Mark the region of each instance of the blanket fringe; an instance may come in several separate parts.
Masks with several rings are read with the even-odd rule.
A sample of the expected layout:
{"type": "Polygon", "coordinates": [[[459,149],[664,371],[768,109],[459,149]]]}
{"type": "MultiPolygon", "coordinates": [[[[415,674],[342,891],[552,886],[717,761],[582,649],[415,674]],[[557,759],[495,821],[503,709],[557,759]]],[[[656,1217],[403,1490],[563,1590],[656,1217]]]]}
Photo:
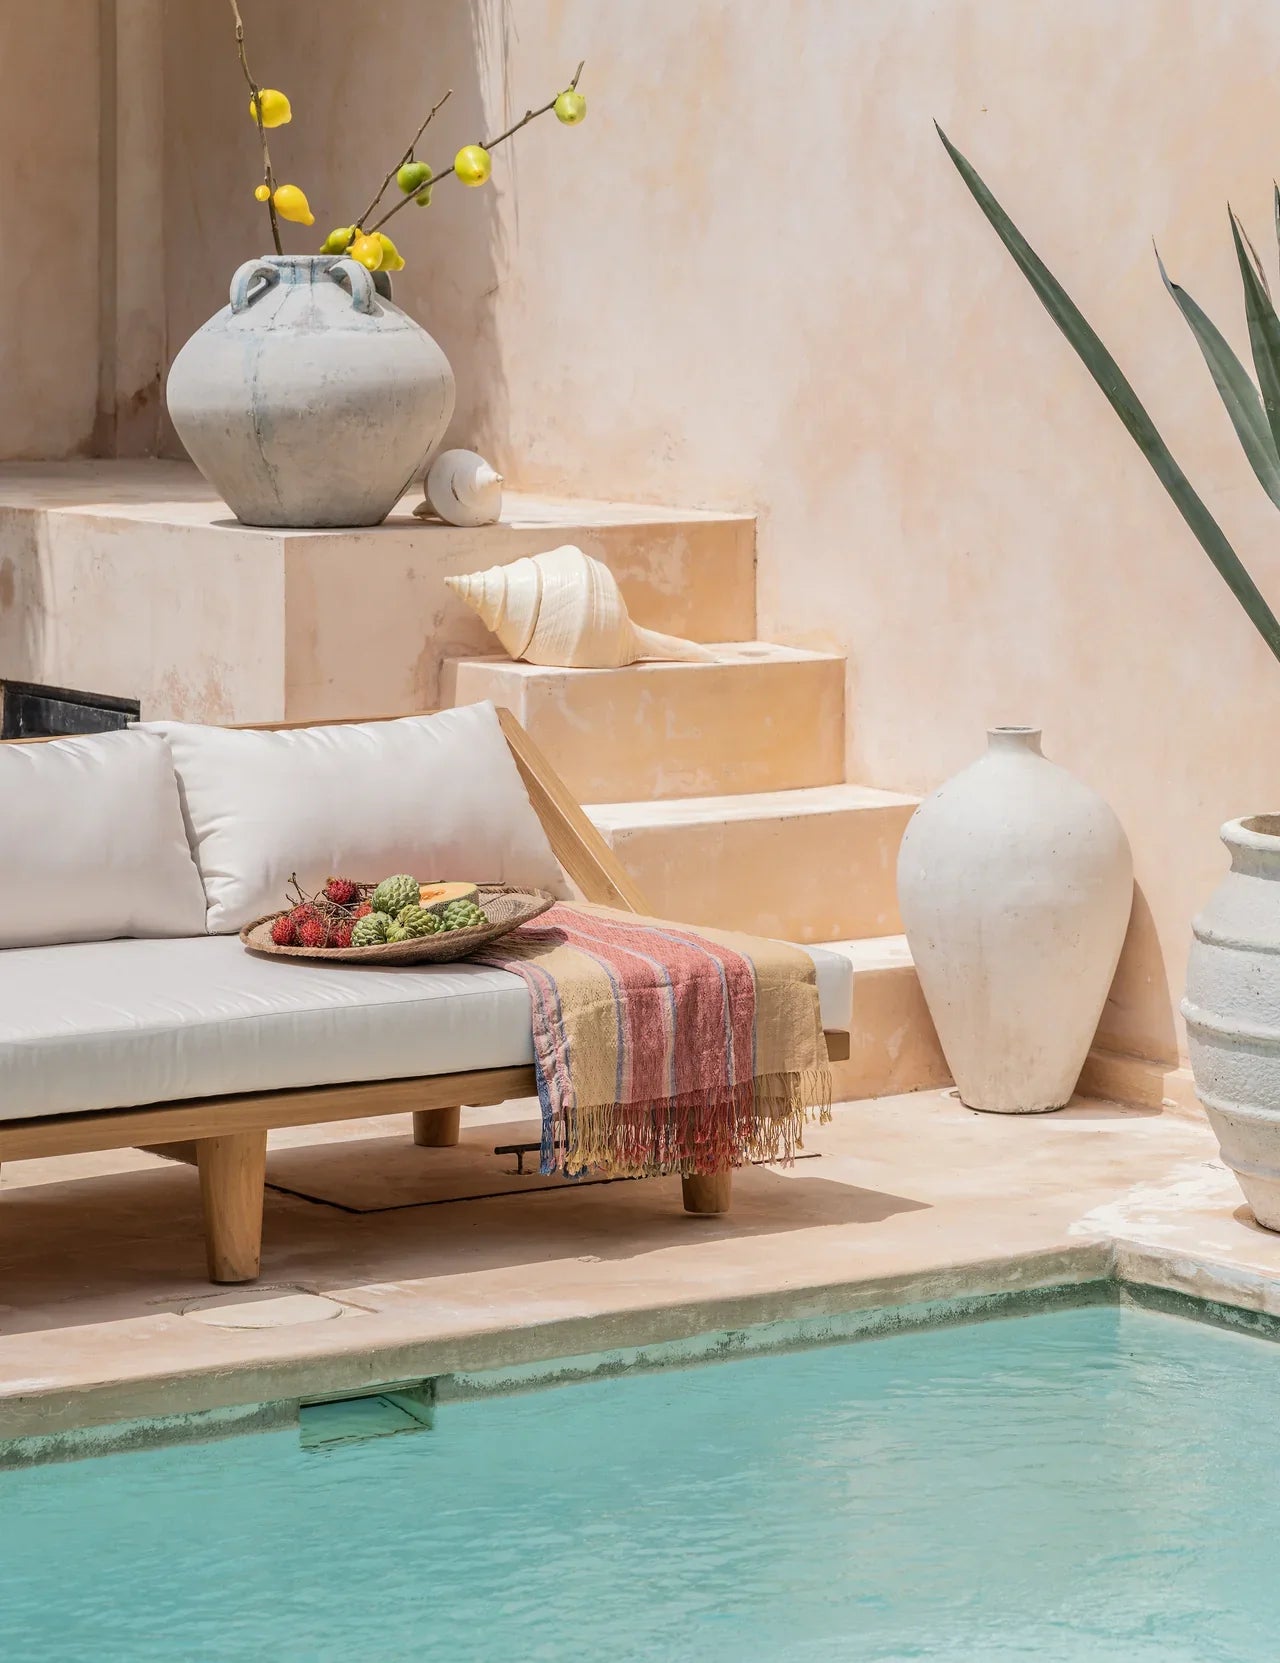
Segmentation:
{"type": "Polygon", "coordinates": [[[669,1175],[703,1175],[754,1162],[790,1165],[802,1145],[803,1126],[809,1121],[827,1122],[831,1117],[832,1072],[824,1065],[798,1071],[766,1074],[719,1092],[694,1092],[642,1103],[568,1106],[554,1113],[545,1129],[542,1170],[573,1176],[643,1177],[669,1175]]]}

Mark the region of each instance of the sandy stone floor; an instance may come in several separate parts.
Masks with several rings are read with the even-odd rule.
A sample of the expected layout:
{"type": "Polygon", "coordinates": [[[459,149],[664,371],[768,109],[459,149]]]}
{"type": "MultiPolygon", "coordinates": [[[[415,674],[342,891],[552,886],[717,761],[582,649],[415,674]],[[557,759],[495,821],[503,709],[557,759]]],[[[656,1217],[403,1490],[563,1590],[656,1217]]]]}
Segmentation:
{"type": "Polygon", "coordinates": [[[737,1175],[734,1212],[719,1220],[684,1215],[677,1181],[563,1184],[516,1172],[516,1156],[493,1154],[494,1146],[537,1139],[535,1103],[471,1112],[457,1150],[416,1149],[405,1117],[304,1129],[272,1138],[262,1280],[255,1290],[213,1290],[204,1278],[196,1173],[187,1166],[140,1152],[10,1164],[0,1174],[0,1440],[93,1425],[366,1388],[374,1384],[669,1340],[756,1323],[1096,1279],[1108,1274],[1280,1315],[1280,1238],[1255,1227],[1202,1119],[1177,1113],[1084,1102],[1056,1115],[1015,1119],[971,1114],[947,1090],[840,1105],[791,1171],[759,1167],[737,1175]]]}

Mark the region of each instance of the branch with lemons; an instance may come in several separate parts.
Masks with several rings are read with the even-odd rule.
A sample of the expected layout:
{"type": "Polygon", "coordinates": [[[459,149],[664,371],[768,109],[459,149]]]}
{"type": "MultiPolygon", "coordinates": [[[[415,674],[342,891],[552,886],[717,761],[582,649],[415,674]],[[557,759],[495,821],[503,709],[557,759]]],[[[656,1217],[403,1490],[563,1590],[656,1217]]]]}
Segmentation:
{"type": "MultiPolygon", "coordinates": [[[[350,256],[371,271],[401,271],[406,263],[392,239],[380,228],[411,202],[420,207],[430,206],[434,189],[449,176],[474,189],[488,183],[492,172],[492,151],[538,117],[552,112],[563,126],[577,126],[586,118],[587,102],[577,87],[585,64],[581,61],[568,85],[543,106],[526,110],[523,117],[492,139],[461,146],[446,174],[440,175],[415,154],[427,128],[451,95],[449,90],[431,108],[398,163],[388,171],[370,203],[355,222],[332,229],[320,247],[321,254],[350,256]],[[375,220],[374,218],[393,179],[401,195],[375,220]]],[[[230,0],[239,58],[250,95],[249,112],[259,132],[264,174],[253,195],[267,206],[276,253],[283,253],[278,223],[281,219],[306,226],[315,224],[305,192],[295,184],[277,182],[270,156],[267,131],[286,125],[293,117],[288,95],[278,89],[258,87],[248,66],[238,0],[230,0]]]]}

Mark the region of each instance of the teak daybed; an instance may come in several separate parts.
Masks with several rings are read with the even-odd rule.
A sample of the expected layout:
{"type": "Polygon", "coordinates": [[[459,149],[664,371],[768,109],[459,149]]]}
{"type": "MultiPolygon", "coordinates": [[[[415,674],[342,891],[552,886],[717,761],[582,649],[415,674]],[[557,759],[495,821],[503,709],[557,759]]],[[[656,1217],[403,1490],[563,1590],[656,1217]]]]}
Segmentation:
{"type": "MultiPolygon", "coordinates": [[[[402,1006],[389,997],[388,1078],[333,1079],[332,1035],[344,1044],[343,1025],[360,1040],[381,1009],[362,984],[360,1003],[345,1002],[338,968],[321,967],[313,1008],[284,970],[286,1008],[278,1011],[252,981],[265,972],[226,923],[218,940],[182,923],[193,901],[172,830],[141,872],[131,871],[127,815],[138,815],[138,842],[144,846],[171,809],[160,798],[168,746],[132,745],[126,754],[137,775],[103,782],[93,776],[99,757],[126,753],[116,734],[62,743],[80,771],[67,787],[83,812],[69,815],[63,798],[39,800],[46,769],[27,768],[35,786],[16,791],[10,778],[0,805],[0,865],[12,861],[15,838],[30,851],[40,896],[13,888],[24,875],[0,874],[0,983],[0,1162],[123,1148],[192,1145],[199,1172],[209,1277],[217,1283],[248,1282],[259,1274],[268,1130],[406,1111],[412,1114],[414,1143],[428,1147],[457,1143],[461,1108],[527,1097],[537,1091],[529,1051],[511,1036],[523,984],[481,966],[431,965],[447,995],[402,1006]],[[167,882],[161,925],[120,931],[104,913],[95,934],[59,934],[57,872],[65,867],[90,910],[124,903],[146,913],[154,898],[131,890],[167,882]],[[173,1081],[232,1081],[235,1089],[156,1100],[173,1081]],[[210,1008],[182,1027],[193,999],[180,982],[187,969],[206,988],[210,1008]],[[437,1054],[450,1070],[434,1073],[413,1047],[428,1043],[434,1020],[445,1037],[437,1054]],[[325,1083],[286,1084],[302,1048],[311,1074],[327,1071],[325,1083]],[[465,1018],[472,1007],[488,1026],[477,1036],[465,1018]],[[95,882],[107,885],[100,902],[91,891],[95,882]]],[[[589,819],[513,715],[503,709],[495,714],[516,773],[491,791],[522,788],[559,866],[584,899],[635,912],[647,911],[639,892],[589,819]]],[[[347,728],[353,737],[396,726],[398,742],[419,737],[395,723],[264,724],[224,729],[155,724],[125,734],[162,731],[200,756],[218,734],[295,734],[321,751],[347,728]]],[[[831,1058],[848,1056],[849,971],[843,961],[814,949],[831,1058]]],[[[217,837],[248,837],[254,816],[235,803],[210,816],[194,767],[178,774],[187,836],[203,814],[217,837]]],[[[719,1214],[730,1206],[731,1173],[682,1179],[685,1210],[719,1214]]],[[[483,726],[494,722],[492,706],[439,714],[470,758],[484,753],[483,726]]],[[[43,746],[46,740],[15,740],[0,747],[43,746]]],[[[354,1073],[369,1072],[367,1046],[354,1073]]],[[[350,803],[332,803],[334,814],[352,813],[350,803]]],[[[529,874],[485,872],[477,876],[517,878],[529,874]]],[[[318,802],[306,810],[314,817],[330,811],[318,802]]]]}

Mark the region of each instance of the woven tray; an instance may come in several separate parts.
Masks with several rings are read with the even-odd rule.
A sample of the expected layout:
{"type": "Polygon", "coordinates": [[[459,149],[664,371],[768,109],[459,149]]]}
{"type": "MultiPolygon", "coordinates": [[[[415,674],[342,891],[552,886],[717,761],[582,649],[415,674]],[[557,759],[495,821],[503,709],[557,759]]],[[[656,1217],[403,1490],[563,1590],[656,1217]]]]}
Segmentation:
{"type": "Polygon", "coordinates": [[[288,958],[354,963],[404,965],[458,960],[503,936],[520,925],[544,913],[555,904],[555,898],[545,891],[498,885],[478,885],[479,903],[490,919],[488,925],[450,931],[406,941],[363,947],[333,948],[313,948],[302,946],[279,946],[271,940],[270,927],[282,912],[271,913],[240,930],[240,941],[252,952],[288,958]]]}

